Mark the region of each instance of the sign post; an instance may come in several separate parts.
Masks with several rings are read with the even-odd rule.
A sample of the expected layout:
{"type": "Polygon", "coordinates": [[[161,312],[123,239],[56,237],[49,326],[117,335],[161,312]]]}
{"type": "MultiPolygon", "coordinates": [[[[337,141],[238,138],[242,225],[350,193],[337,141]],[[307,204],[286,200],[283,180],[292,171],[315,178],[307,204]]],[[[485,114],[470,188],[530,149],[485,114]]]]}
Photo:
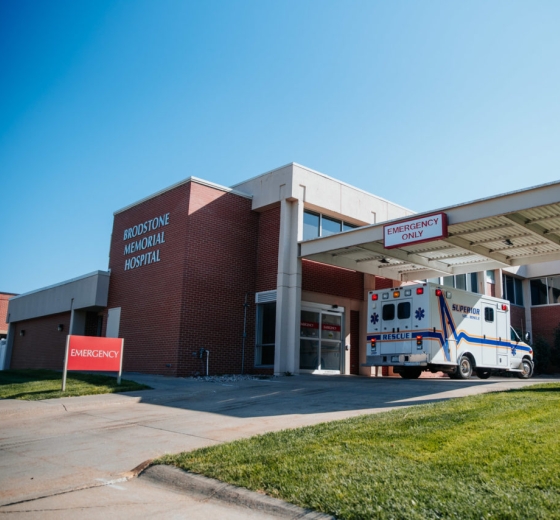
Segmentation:
{"type": "Polygon", "coordinates": [[[117,384],[121,384],[123,348],[124,340],[120,338],[108,338],[70,335],[67,338],[62,387],[62,391],[65,391],[67,374],[67,370],[82,371],[97,371],[118,372],[117,384]]]}
{"type": "Polygon", "coordinates": [[[70,335],[67,336],[65,352],[64,365],[62,384],[62,391],[63,393],[66,389],[67,370],[68,362],[68,355],[69,345],[70,335]]]}

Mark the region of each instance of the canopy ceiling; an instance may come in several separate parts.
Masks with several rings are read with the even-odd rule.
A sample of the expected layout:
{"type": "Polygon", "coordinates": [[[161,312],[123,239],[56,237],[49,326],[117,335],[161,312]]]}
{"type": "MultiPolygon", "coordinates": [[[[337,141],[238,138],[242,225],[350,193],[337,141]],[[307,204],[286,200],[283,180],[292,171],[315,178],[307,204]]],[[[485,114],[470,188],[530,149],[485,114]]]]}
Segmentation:
{"type": "Polygon", "coordinates": [[[402,281],[415,280],[546,262],[560,259],[560,182],[548,184],[402,218],[389,223],[404,222],[437,212],[446,214],[448,223],[448,238],[386,250],[383,244],[383,229],[386,222],[300,243],[301,257],[320,262],[402,281]]]}

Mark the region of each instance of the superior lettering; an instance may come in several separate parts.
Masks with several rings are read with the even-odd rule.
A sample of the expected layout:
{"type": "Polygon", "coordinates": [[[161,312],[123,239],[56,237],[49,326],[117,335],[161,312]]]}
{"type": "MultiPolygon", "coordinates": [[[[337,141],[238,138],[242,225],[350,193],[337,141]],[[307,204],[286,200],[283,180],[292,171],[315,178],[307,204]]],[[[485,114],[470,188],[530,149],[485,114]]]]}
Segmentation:
{"type": "Polygon", "coordinates": [[[455,312],[459,312],[463,314],[471,314],[480,315],[480,309],[468,306],[453,304],[452,309],[455,312]]]}
{"type": "Polygon", "coordinates": [[[124,240],[127,240],[136,237],[169,224],[169,213],[151,219],[127,229],[124,232],[124,240]]]}
{"type": "Polygon", "coordinates": [[[119,351],[90,350],[82,349],[84,350],[71,349],[71,357],[96,358],[109,358],[114,359],[118,358],[119,351]]]}

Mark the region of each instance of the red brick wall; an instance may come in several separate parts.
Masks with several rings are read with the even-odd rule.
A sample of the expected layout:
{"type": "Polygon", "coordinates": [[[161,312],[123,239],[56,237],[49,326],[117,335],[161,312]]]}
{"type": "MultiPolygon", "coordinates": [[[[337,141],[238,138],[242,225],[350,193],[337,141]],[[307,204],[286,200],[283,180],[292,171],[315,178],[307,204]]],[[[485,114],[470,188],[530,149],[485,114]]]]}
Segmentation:
{"type": "Polygon", "coordinates": [[[8,329],[8,325],[6,322],[8,310],[8,300],[16,295],[7,293],[0,293],[0,331],[6,331],[6,333],[8,329]]]}
{"type": "MultiPolygon", "coordinates": [[[[123,365],[123,370],[172,375],[176,375],[180,342],[183,284],[183,274],[186,268],[187,226],[191,182],[168,191],[115,215],[110,252],[110,265],[111,273],[108,308],[121,307],[121,315],[119,336],[125,339],[123,365]],[[165,242],[144,251],[160,250],[160,261],[125,271],[125,260],[140,253],[124,255],[125,244],[151,234],[150,232],[135,239],[124,240],[124,231],[133,226],[169,212],[169,224],[156,230],[164,232],[165,242]]],[[[106,313],[103,318],[103,330],[106,331],[107,318],[106,313]]]]}
{"type": "Polygon", "coordinates": [[[209,369],[211,374],[239,372],[241,368],[244,302],[245,293],[250,293],[247,320],[244,369],[249,373],[254,365],[255,293],[259,214],[251,210],[251,199],[195,183],[188,183],[146,201],[115,216],[111,250],[111,282],[108,308],[121,307],[120,337],[125,338],[124,370],[184,376],[203,372],[206,363],[192,355],[201,348],[210,350],[209,369]],[[160,262],[124,271],[125,258],[123,234],[125,229],[169,212],[169,225],[160,228],[165,234],[165,243],[148,250],[160,249],[160,262]]]}
{"type": "Polygon", "coordinates": [[[280,206],[279,206],[263,212],[259,214],[258,240],[257,253],[257,269],[256,292],[271,290],[276,290],[277,286],[278,260],[280,224],[280,206]]]}
{"type": "Polygon", "coordinates": [[[310,260],[302,259],[302,289],[315,292],[359,300],[363,300],[364,284],[364,278],[363,273],[319,263],[310,260]]]}
{"type": "Polygon", "coordinates": [[[251,303],[248,313],[244,369],[250,373],[254,364],[254,345],[255,313],[254,296],[256,279],[259,214],[251,210],[251,200],[246,198],[192,183],[186,242],[185,278],[183,292],[181,338],[182,350],[178,375],[190,375],[201,370],[201,363],[191,355],[201,347],[210,350],[209,373],[239,373],[241,369],[244,303],[245,293],[251,293],[247,299],[251,303]]]}
{"type": "Polygon", "coordinates": [[[15,324],[15,332],[10,369],[34,369],[38,368],[47,369],[62,370],[64,366],[64,357],[66,341],[70,322],[70,312],[64,313],[19,322],[15,324]],[[64,324],[64,331],[58,332],[58,324],[64,324]],[[21,330],[25,330],[25,336],[20,335],[21,330]]]}
{"type": "Polygon", "coordinates": [[[375,277],[375,290],[388,289],[401,286],[401,282],[387,278],[376,276],[375,277]]]}
{"type": "Polygon", "coordinates": [[[525,317],[525,309],[526,308],[514,305],[510,305],[510,322],[511,326],[517,330],[525,332],[527,330],[526,326],[525,317]]]}
{"type": "Polygon", "coordinates": [[[531,308],[533,340],[541,335],[553,348],[554,336],[554,329],[560,325],[560,305],[547,305],[545,306],[539,306],[531,308]]]}

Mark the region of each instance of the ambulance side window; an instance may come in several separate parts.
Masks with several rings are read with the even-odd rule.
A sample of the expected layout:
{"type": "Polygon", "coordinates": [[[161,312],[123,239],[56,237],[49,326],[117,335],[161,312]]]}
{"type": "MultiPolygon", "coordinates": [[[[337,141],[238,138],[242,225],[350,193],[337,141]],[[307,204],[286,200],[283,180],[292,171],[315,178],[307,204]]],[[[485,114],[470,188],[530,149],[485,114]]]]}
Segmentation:
{"type": "Polygon", "coordinates": [[[397,316],[399,320],[405,319],[409,319],[410,317],[411,307],[410,302],[399,302],[397,308],[397,316]]]}
{"type": "Polygon", "coordinates": [[[494,309],[490,307],[487,307],[484,309],[485,321],[489,322],[493,322],[494,320],[494,309]]]}
{"type": "Polygon", "coordinates": [[[394,319],[395,315],[395,308],[394,304],[386,304],[383,306],[382,317],[383,321],[389,321],[394,319]]]}

